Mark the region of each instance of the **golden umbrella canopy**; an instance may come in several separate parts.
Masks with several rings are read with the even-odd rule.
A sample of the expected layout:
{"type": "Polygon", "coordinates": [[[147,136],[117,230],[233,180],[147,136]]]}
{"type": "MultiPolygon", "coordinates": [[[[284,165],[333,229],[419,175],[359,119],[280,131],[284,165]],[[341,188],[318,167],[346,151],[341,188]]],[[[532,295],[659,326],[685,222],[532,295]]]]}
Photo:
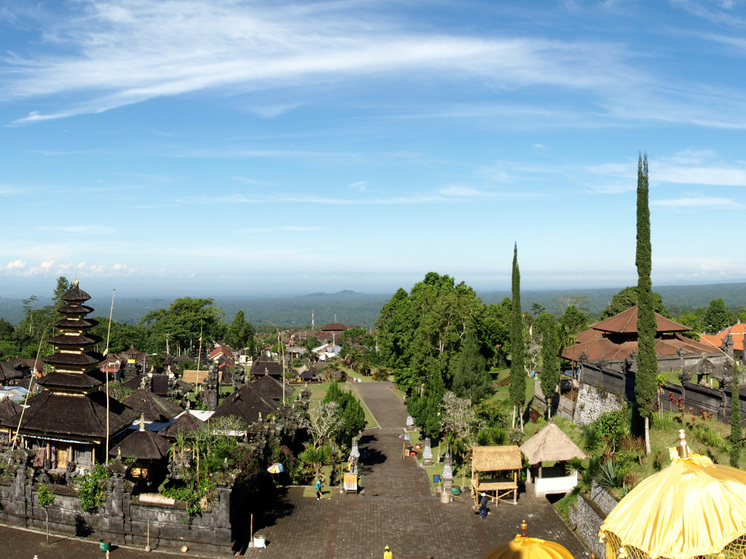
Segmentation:
{"type": "Polygon", "coordinates": [[[727,466],[714,464],[709,458],[689,452],[683,429],[679,435],[678,454],[672,449],[672,464],[641,483],[618,503],[601,526],[600,535],[607,543],[607,559],[623,558],[630,555],[637,559],[648,557],[655,559],[661,557],[677,559],[711,555],[728,559],[743,555],[746,542],[746,472],[727,466]]]}
{"type": "Polygon", "coordinates": [[[533,538],[527,537],[527,526],[525,520],[521,524],[522,532],[520,535],[516,535],[515,539],[505,544],[494,549],[484,556],[483,559],[574,559],[573,555],[563,546],[555,542],[546,541],[538,538],[533,538]]]}

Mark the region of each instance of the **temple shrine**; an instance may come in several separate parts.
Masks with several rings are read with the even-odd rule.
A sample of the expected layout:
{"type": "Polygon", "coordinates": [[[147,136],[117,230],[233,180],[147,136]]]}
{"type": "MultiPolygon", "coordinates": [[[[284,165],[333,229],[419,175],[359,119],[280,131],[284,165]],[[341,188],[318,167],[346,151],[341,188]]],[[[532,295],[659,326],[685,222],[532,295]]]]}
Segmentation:
{"type": "Polygon", "coordinates": [[[97,462],[105,462],[105,443],[107,438],[115,435],[130,425],[137,415],[135,411],[107,395],[103,389],[106,379],[98,367],[104,357],[91,349],[102,339],[88,332],[98,321],[85,317],[94,310],[84,304],[91,296],[79,288],[76,279],[73,287],[61,297],[64,304],[58,311],[63,317],[54,324],[57,334],[47,340],[55,349],[55,353],[43,359],[50,372],[36,381],[43,391],[27,399],[26,406],[19,414],[4,421],[3,425],[19,435],[25,448],[37,451],[37,459],[48,469],[89,469],[97,462]]]}

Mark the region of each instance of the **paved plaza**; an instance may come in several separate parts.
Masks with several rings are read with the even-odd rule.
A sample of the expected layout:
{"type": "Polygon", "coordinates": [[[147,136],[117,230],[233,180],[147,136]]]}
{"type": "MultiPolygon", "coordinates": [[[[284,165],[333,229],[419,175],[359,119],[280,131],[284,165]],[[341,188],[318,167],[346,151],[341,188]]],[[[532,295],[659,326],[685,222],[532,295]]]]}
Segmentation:
{"type": "MultiPolygon", "coordinates": [[[[247,559],[328,558],[361,559],[382,557],[385,544],[391,546],[395,559],[414,559],[481,558],[490,550],[514,538],[523,519],[529,524],[529,535],[561,543],[577,558],[589,558],[590,554],[564,523],[546,499],[535,499],[524,493],[519,495],[518,504],[502,503],[497,507],[491,505],[488,517],[483,520],[473,513],[469,493],[445,505],[432,493],[425,469],[418,466],[415,457],[402,458],[402,442],[399,438],[406,421],[405,407],[389,382],[353,384],[381,427],[365,430],[360,441],[360,450],[368,449],[368,459],[360,468],[360,494],[339,494],[326,488],[325,499],[318,501],[312,497],[304,497],[304,488],[288,488],[274,508],[265,518],[256,520],[256,531],[267,539],[267,548],[239,550],[247,559]]],[[[96,542],[52,537],[53,545],[47,548],[43,534],[0,527],[1,559],[8,559],[73,559],[104,558],[96,542]]],[[[148,557],[174,557],[170,554],[118,547],[111,552],[111,559],[130,559],[148,557]]],[[[180,556],[195,556],[191,551],[180,556]]]]}

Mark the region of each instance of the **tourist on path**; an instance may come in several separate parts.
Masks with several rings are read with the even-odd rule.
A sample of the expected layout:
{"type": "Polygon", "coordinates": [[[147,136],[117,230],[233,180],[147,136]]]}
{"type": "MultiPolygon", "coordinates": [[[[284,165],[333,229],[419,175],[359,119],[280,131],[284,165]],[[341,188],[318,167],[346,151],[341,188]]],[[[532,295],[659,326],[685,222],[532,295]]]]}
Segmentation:
{"type": "Polygon", "coordinates": [[[316,492],[317,500],[320,500],[322,498],[322,494],[321,490],[322,484],[320,479],[317,479],[315,486],[316,492]]]}
{"type": "Polygon", "coordinates": [[[486,494],[487,493],[482,492],[480,501],[479,506],[479,514],[482,519],[486,518],[487,514],[487,508],[488,498],[486,494]]]}

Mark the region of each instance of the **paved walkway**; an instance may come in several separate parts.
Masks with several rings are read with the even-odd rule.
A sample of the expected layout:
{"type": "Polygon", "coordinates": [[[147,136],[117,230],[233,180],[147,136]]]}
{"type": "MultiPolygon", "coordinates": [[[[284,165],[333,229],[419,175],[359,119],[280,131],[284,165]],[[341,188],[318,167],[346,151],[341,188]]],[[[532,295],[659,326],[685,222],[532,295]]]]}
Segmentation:
{"type": "MultiPolygon", "coordinates": [[[[257,531],[267,538],[267,548],[245,549],[246,559],[286,559],[290,558],[325,559],[348,559],[381,558],[385,545],[390,545],[396,559],[420,559],[481,558],[490,550],[513,539],[523,518],[529,523],[529,535],[562,543],[577,558],[588,559],[590,555],[545,499],[534,499],[526,494],[520,494],[517,505],[502,503],[483,520],[472,512],[470,498],[455,498],[453,503],[442,504],[437,496],[432,496],[425,469],[417,466],[415,458],[401,458],[402,443],[399,437],[405,424],[406,410],[389,383],[362,383],[354,385],[379,423],[381,428],[365,430],[359,445],[369,451],[368,461],[361,469],[360,485],[365,490],[358,495],[333,494],[321,501],[303,497],[303,488],[290,488],[257,531]]],[[[0,527],[0,559],[7,559],[67,559],[104,559],[104,554],[95,542],[51,536],[53,545],[46,547],[44,534],[0,527]]],[[[113,548],[111,559],[171,558],[175,555],[127,548],[113,548]]],[[[181,557],[196,556],[191,551],[181,557]]]]}
{"type": "Polygon", "coordinates": [[[353,385],[379,423],[381,428],[366,430],[361,438],[360,449],[367,448],[370,457],[361,469],[360,485],[365,491],[357,495],[336,494],[319,502],[312,498],[303,498],[302,488],[290,488],[280,506],[291,514],[278,517],[260,531],[269,540],[267,549],[246,549],[246,558],[277,559],[291,557],[357,559],[382,557],[384,546],[390,545],[396,559],[411,559],[481,558],[490,550],[514,538],[523,519],[529,523],[529,535],[561,543],[578,558],[589,558],[590,554],[566,526],[546,499],[536,499],[521,493],[517,505],[502,503],[497,509],[493,506],[485,521],[472,512],[470,497],[456,498],[453,503],[443,504],[431,492],[425,469],[418,466],[415,458],[401,458],[402,441],[398,438],[405,424],[406,410],[390,384],[377,382],[353,385]]]}

